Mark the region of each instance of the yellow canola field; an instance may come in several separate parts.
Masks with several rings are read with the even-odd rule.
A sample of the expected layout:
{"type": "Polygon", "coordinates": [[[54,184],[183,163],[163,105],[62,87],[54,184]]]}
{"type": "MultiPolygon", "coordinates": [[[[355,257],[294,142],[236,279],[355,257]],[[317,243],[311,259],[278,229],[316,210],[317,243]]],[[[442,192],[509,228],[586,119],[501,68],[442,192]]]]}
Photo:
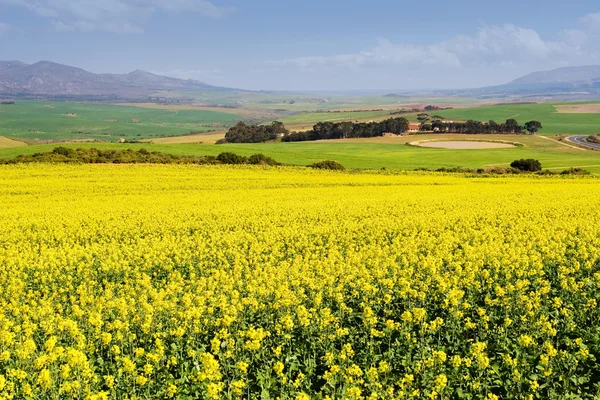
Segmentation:
{"type": "Polygon", "coordinates": [[[551,177],[472,177],[417,173],[342,173],[283,168],[203,166],[20,165],[0,167],[0,399],[147,399],[276,399],[593,398],[599,394],[600,368],[600,179],[551,177]]]}

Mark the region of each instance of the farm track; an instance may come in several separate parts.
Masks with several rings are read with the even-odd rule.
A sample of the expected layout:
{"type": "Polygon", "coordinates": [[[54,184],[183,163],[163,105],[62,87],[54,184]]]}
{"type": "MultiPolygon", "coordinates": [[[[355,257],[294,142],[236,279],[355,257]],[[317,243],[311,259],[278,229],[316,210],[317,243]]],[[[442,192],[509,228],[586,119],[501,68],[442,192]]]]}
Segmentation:
{"type": "Polygon", "coordinates": [[[571,136],[567,138],[567,141],[577,144],[577,145],[585,147],[589,149],[600,151],[600,144],[588,142],[587,140],[587,136],[582,136],[578,135],[580,136],[571,136]]]}

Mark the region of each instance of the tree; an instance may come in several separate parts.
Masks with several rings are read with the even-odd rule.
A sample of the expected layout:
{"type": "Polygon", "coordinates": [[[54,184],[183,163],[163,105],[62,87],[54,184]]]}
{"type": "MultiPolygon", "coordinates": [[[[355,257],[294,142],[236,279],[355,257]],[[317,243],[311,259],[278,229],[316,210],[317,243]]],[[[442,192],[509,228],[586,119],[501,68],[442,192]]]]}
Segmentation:
{"type": "Polygon", "coordinates": [[[509,119],[504,123],[505,127],[504,132],[507,133],[519,133],[522,131],[521,127],[515,119],[509,119]]]}
{"type": "Polygon", "coordinates": [[[542,129],[542,124],[538,121],[533,120],[533,121],[526,122],[524,127],[532,135],[536,133],[541,129],[542,129]]]}
{"type": "Polygon", "coordinates": [[[276,121],[269,125],[248,125],[242,122],[240,122],[233,127],[229,129],[225,136],[226,141],[230,143],[259,143],[274,140],[281,136],[285,136],[288,132],[283,123],[276,121]]]}
{"type": "Polygon", "coordinates": [[[425,124],[430,118],[428,114],[424,113],[421,113],[417,115],[417,119],[421,125],[425,124]]]}
{"type": "Polygon", "coordinates": [[[535,159],[519,159],[521,160],[516,160],[511,163],[511,167],[517,169],[521,171],[531,172],[542,171],[542,166],[541,162],[535,159]]]}

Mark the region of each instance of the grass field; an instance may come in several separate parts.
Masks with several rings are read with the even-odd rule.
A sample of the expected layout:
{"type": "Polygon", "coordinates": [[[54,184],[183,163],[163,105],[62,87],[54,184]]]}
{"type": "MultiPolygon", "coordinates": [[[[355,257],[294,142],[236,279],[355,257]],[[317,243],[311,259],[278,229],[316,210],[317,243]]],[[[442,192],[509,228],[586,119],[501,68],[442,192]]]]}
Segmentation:
{"type": "Polygon", "coordinates": [[[571,113],[559,113],[554,104],[515,104],[513,105],[503,105],[469,108],[460,108],[436,112],[438,114],[449,119],[467,120],[470,119],[482,121],[496,120],[497,122],[504,121],[509,118],[514,118],[521,124],[531,120],[537,120],[541,122],[544,127],[539,134],[548,134],[552,135],[565,134],[579,134],[583,135],[600,133],[600,113],[577,114],[571,113]]]}
{"type": "Polygon", "coordinates": [[[304,113],[278,119],[286,125],[303,124],[307,124],[319,122],[338,122],[342,121],[365,122],[379,120],[387,118],[403,116],[404,115],[392,115],[392,111],[387,110],[383,111],[352,111],[330,112],[324,112],[304,113]]]}
{"type": "Polygon", "coordinates": [[[191,132],[201,132],[224,129],[246,118],[231,112],[220,112],[209,110],[161,110],[137,107],[96,104],[70,103],[48,103],[37,101],[20,101],[13,105],[0,106],[0,136],[15,139],[48,141],[59,140],[90,140],[117,141],[121,138],[132,139],[139,139],[187,134],[191,132]]]}
{"type": "MultiPolygon", "coordinates": [[[[588,171],[600,172],[600,153],[567,146],[557,141],[541,137],[494,135],[483,137],[479,135],[444,135],[444,140],[505,140],[523,143],[525,146],[505,149],[465,150],[433,149],[407,146],[408,141],[441,139],[440,135],[419,135],[400,138],[387,138],[295,143],[235,144],[214,145],[206,144],[131,144],[85,143],[64,144],[73,148],[79,147],[86,148],[94,147],[102,149],[115,148],[145,149],[181,155],[216,155],[227,150],[244,155],[260,153],[270,156],[282,163],[294,165],[307,165],[317,161],[329,159],[338,161],[348,168],[411,170],[417,168],[465,167],[472,168],[480,168],[497,166],[506,167],[515,159],[526,158],[539,159],[545,168],[559,170],[571,167],[582,167],[588,171]]],[[[56,145],[36,145],[9,149],[0,149],[0,157],[4,158],[24,154],[51,151],[56,145]]]]}
{"type": "Polygon", "coordinates": [[[32,165],[0,165],[0,398],[54,400],[63,399],[283,400],[534,399],[598,399],[600,395],[600,306],[600,177],[524,176],[473,177],[460,174],[320,171],[295,167],[169,165],[32,165]]]}
{"type": "Polygon", "coordinates": [[[193,97],[197,102],[210,105],[242,106],[246,109],[255,110],[269,110],[279,112],[314,112],[322,110],[336,110],[340,109],[365,110],[377,109],[381,107],[400,107],[413,104],[434,104],[438,105],[459,104],[472,104],[481,102],[473,99],[444,96],[386,96],[381,94],[357,93],[352,94],[346,93],[332,93],[310,92],[299,93],[285,92],[198,92],[190,91],[183,93],[155,93],[159,97],[193,97]]]}
{"type": "Polygon", "coordinates": [[[5,148],[10,148],[26,146],[27,144],[23,142],[1,136],[0,137],[0,149],[5,148]]]}

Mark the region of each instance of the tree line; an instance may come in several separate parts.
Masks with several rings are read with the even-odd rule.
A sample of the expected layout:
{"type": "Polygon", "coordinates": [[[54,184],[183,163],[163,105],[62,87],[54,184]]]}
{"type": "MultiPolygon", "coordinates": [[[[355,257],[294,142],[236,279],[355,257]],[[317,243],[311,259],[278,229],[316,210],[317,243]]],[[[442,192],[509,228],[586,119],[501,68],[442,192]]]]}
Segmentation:
{"type": "Polygon", "coordinates": [[[274,140],[289,133],[282,122],[275,121],[269,125],[251,125],[241,122],[229,129],[225,136],[225,139],[220,143],[260,143],[274,140]]]}
{"type": "Polygon", "coordinates": [[[399,134],[406,133],[409,129],[409,123],[406,118],[400,117],[398,118],[391,118],[380,122],[358,123],[349,122],[349,121],[335,123],[333,122],[320,122],[314,125],[313,129],[305,132],[294,132],[284,135],[282,141],[287,142],[292,142],[322,140],[356,138],[364,138],[382,136],[386,133],[399,134]]]}
{"type": "MultiPolygon", "coordinates": [[[[382,136],[387,133],[394,134],[403,134],[409,130],[409,121],[403,117],[393,117],[380,122],[357,123],[348,121],[340,122],[320,122],[315,124],[311,130],[302,132],[290,132],[282,122],[276,121],[268,125],[251,125],[241,122],[229,129],[224,138],[216,143],[261,143],[275,140],[279,138],[284,142],[293,142],[357,138],[365,138],[382,136]]],[[[444,121],[438,116],[431,117],[427,114],[423,113],[416,116],[420,123],[420,130],[425,132],[469,134],[521,134],[526,132],[532,134],[537,132],[543,127],[539,121],[529,121],[523,127],[514,119],[508,119],[503,123],[498,123],[494,121],[484,122],[472,120],[464,122],[444,121]]]]}
{"type": "Polygon", "coordinates": [[[438,117],[434,117],[430,122],[429,114],[419,114],[417,117],[420,123],[420,131],[432,131],[438,133],[478,134],[520,134],[525,133],[534,134],[542,128],[542,124],[538,121],[529,121],[522,126],[514,119],[508,119],[503,123],[499,123],[492,120],[485,122],[470,120],[465,122],[443,121],[438,117]]]}

